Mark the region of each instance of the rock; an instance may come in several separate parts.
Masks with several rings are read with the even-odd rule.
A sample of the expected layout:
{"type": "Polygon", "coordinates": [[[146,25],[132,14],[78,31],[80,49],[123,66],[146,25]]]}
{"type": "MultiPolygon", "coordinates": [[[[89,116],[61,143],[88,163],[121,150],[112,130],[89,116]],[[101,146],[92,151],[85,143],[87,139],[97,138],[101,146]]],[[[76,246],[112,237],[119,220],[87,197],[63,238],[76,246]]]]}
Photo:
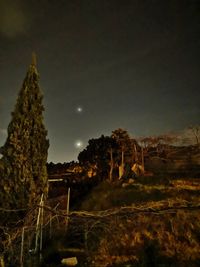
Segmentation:
{"type": "Polygon", "coordinates": [[[122,188],[126,188],[129,184],[127,183],[122,183],[122,188]]]}
{"type": "Polygon", "coordinates": [[[78,263],[78,261],[76,257],[72,257],[70,258],[63,258],[61,261],[61,263],[67,266],[76,266],[78,263]]]}
{"type": "Polygon", "coordinates": [[[135,182],[134,179],[130,178],[128,181],[128,184],[133,184],[135,182]]]}

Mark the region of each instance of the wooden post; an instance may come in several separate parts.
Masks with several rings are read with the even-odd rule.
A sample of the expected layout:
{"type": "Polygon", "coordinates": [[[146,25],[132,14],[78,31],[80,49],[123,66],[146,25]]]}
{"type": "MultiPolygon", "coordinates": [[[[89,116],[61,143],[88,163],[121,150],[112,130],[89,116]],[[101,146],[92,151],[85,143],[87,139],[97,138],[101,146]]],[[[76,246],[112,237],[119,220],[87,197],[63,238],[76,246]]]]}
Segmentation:
{"type": "Polygon", "coordinates": [[[20,266],[23,267],[23,260],[24,246],[24,229],[25,229],[23,226],[22,230],[21,241],[21,245],[20,260],[20,266]]]}
{"type": "Polygon", "coordinates": [[[0,267],[5,267],[4,258],[3,256],[0,256],[0,267]]]}
{"type": "Polygon", "coordinates": [[[69,216],[68,218],[69,214],[69,210],[70,196],[70,188],[68,188],[67,201],[67,215],[66,224],[68,228],[68,226],[69,216]]]}

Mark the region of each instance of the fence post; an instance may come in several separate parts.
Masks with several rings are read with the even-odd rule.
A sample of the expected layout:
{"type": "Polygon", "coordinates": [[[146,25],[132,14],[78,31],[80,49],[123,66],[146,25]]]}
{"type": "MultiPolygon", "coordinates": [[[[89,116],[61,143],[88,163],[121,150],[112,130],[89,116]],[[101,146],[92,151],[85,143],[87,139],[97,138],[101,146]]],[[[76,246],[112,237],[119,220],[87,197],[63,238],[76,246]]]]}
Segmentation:
{"type": "Polygon", "coordinates": [[[41,231],[40,225],[41,213],[41,207],[43,200],[43,195],[42,193],[40,202],[39,206],[40,205],[38,213],[37,221],[36,226],[36,235],[35,244],[35,248],[34,252],[36,253],[38,250],[38,241],[41,231]]]}
{"type": "Polygon", "coordinates": [[[52,216],[50,213],[50,217],[49,228],[49,237],[51,240],[52,236],[52,216]]]}
{"type": "Polygon", "coordinates": [[[69,214],[69,210],[70,196],[70,187],[68,188],[67,201],[67,214],[66,225],[68,228],[69,216],[68,218],[69,214]]]}
{"type": "Polygon", "coordinates": [[[43,223],[44,209],[44,202],[42,199],[41,204],[41,215],[40,230],[40,253],[42,250],[43,236],[43,223]]]}
{"type": "Polygon", "coordinates": [[[5,267],[4,258],[1,254],[0,257],[0,267],[5,267]]]}
{"type": "Polygon", "coordinates": [[[20,266],[23,267],[23,261],[24,247],[24,233],[25,227],[22,228],[21,242],[21,246],[20,259],[20,266]]]}

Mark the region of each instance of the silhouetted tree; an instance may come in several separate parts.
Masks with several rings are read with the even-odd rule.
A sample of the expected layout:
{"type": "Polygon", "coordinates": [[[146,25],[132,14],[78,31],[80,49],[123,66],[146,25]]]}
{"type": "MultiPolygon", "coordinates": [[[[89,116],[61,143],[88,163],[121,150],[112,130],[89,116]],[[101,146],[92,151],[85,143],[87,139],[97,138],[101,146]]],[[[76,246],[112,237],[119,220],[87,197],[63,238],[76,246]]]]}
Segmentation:
{"type": "Polygon", "coordinates": [[[88,170],[91,166],[95,166],[97,171],[97,175],[101,177],[101,178],[108,177],[108,172],[111,180],[111,177],[110,168],[113,168],[113,161],[111,161],[111,152],[114,147],[116,147],[116,142],[110,137],[102,135],[101,137],[96,139],[92,139],[88,141],[88,145],[83,151],[79,153],[78,158],[79,161],[81,165],[83,165],[88,170]]]}
{"type": "Polygon", "coordinates": [[[35,56],[31,65],[30,65],[17,99],[16,105],[13,113],[11,121],[8,127],[8,134],[7,139],[4,145],[1,149],[1,153],[3,156],[1,160],[1,181],[0,179],[1,188],[0,201],[2,205],[14,208],[26,207],[32,205],[42,193],[47,193],[47,176],[46,165],[49,143],[47,139],[47,133],[43,121],[43,115],[44,108],[42,104],[43,95],[42,94],[39,85],[39,75],[37,71],[35,56]]]}
{"type": "Polygon", "coordinates": [[[196,145],[199,145],[199,141],[200,129],[200,125],[192,125],[194,126],[190,126],[188,129],[190,132],[191,130],[191,134],[194,136],[196,143],[196,145]]]}
{"type": "Polygon", "coordinates": [[[119,167],[119,178],[121,178],[124,174],[125,163],[129,163],[130,164],[133,159],[133,154],[135,158],[136,157],[137,149],[136,150],[137,142],[133,139],[131,139],[127,131],[123,129],[119,128],[119,129],[114,130],[111,137],[115,140],[118,145],[117,157],[116,159],[118,163],[119,167]]]}
{"type": "Polygon", "coordinates": [[[160,153],[168,149],[170,146],[171,145],[177,141],[177,137],[175,134],[169,133],[168,134],[164,134],[155,136],[152,136],[140,138],[138,140],[142,145],[146,153],[150,153],[156,151],[157,155],[159,156],[160,153]]]}

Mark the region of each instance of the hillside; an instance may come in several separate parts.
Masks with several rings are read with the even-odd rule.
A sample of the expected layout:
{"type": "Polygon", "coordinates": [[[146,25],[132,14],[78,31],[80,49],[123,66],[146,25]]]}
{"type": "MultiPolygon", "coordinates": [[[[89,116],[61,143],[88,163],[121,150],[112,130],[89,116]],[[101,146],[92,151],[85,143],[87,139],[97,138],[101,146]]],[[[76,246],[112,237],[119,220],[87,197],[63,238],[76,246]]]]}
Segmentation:
{"type": "Polygon", "coordinates": [[[44,204],[43,231],[43,261],[38,263],[38,259],[30,255],[35,243],[35,234],[38,212],[42,205],[33,208],[22,222],[11,228],[2,228],[2,248],[5,255],[9,255],[9,259],[14,263],[19,261],[21,239],[25,230],[24,245],[24,257],[28,263],[25,266],[61,267],[61,261],[63,257],[77,257],[79,267],[140,267],[147,267],[151,266],[160,267],[184,267],[189,266],[196,267],[200,266],[200,258],[199,254],[200,248],[200,217],[199,213],[200,203],[199,150],[195,147],[171,147],[167,152],[159,154],[156,150],[152,156],[145,155],[145,168],[153,173],[149,176],[145,174],[137,177],[125,177],[111,182],[105,177],[88,177],[86,172],[78,163],[51,165],[49,178],[56,181],[50,181],[49,198],[44,204]],[[68,187],[71,189],[69,211],[67,216],[68,187]],[[9,231],[11,239],[5,234],[9,231]]]}
{"type": "Polygon", "coordinates": [[[154,154],[153,157],[151,154],[147,155],[146,159],[145,160],[145,165],[147,169],[152,171],[156,173],[169,174],[173,174],[177,176],[187,176],[200,177],[200,151],[199,146],[191,146],[177,147],[173,147],[171,146],[164,150],[164,151],[157,155],[154,154]]]}
{"type": "Polygon", "coordinates": [[[81,266],[107,267],[128,266],[136,267],[161,266],[165,267],[186,266],[198,267],[200,262],[199,249],[200,239],[199,235],[200,229],[200,217],[199,212],[200,206],[200,186],[199,179],[190,178],[186,179],[170,179],[158,177],[141,177],[134,181],[127,183],[122,182],[110,183],[105,181],[94,187],[92,191],[81,200],[75,211],[71,211],[69,227],[68,232],[63,235],[62,229],[65,225],[61,223],[57,233],[60,233],[60,242],[58,247],[58,251],[64,251],[64,248],[73,247],[84,249],[84,257],[77,255],[80,262],[81,266]]]}

